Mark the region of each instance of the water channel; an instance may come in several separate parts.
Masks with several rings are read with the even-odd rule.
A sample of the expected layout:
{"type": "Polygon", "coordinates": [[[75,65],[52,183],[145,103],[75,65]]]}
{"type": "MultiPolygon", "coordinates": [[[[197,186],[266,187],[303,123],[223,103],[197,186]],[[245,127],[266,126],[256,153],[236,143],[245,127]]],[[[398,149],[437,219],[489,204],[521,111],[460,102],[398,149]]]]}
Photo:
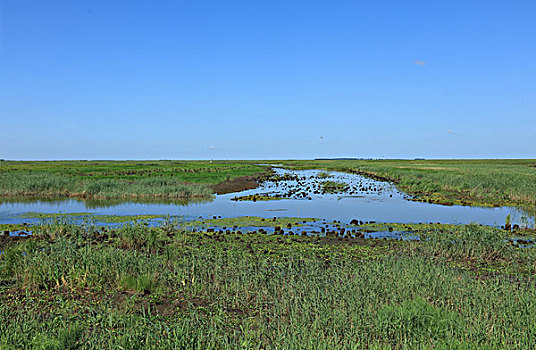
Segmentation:
{"type": "Polygon", "coordinates": [[[0,203],[0,223],[16,223],[38,221],[20,216],[31,212],[42,213],[88,213],[98,215],[167,215],[188,219],[219,217],[258,216],[267,218],[278,217],[305,217],[348,222],[353,219],[379,222],[424,223],[434,222],[456,224],[464,224],[475,223],[494,226],[504,225],[506,217],[510,214],[511,222],[523,226],[534,227],[534,217],[516,207],[492,207],[448,206],[411,201],[409,196],[399,191],[392,184],[374,180],[355,174],[314,170],[302,170],[298,171],[274,168],[275,175],[274,179],[264,182],[256,189],[216,196],[213,200],[187,203],[159,202],[148,203],[127,201],[92,201],[76,199],[46,200],[5,200],[0,203]],[[326,193],[321,189],[325,181],[346,185],[346,190],[336,193],[326,193]],[[232,199],[252,195],[280,197],[276,200],[239,201],[232,199]]]}

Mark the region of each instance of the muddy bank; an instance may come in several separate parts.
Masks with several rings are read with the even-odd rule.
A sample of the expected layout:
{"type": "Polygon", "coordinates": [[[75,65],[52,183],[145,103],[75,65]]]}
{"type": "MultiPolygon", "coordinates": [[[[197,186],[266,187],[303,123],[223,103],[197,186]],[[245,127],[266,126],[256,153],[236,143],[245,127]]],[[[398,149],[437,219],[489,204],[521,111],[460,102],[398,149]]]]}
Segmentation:
{"type": "Polygon", "coordinates": [[[263,173],[255,175],[249,176],[244,176],[231,179],[212,186],[211,187],[215,194],[219,195],[237,192],[254,189],[258,188],[262,182],[266,180],[266,178],[272,174],[273,170],[270,169],[263,173]]]}

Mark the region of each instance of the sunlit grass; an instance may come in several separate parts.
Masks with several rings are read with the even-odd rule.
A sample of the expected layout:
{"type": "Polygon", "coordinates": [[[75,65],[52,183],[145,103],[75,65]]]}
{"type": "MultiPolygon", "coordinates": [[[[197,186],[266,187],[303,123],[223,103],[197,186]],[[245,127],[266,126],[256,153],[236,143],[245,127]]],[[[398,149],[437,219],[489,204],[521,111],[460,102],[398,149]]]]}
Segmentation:
{"type": "Polygon", "coordinates": [[[56,162],[6,162],[0,172],[0,197],[77,197],[99,199],[117,199],[162,198],[184,200],[195,198],[209,198],[213,192],[210,186],[238,177],[261,173],[265,168],[257,165],[234,162],[193,162],[163,161],[151,162],[73,161],[60,161],[56,162]]]}
{"type": "Polygon", "coordinates": [[[4,348],[29,348],[46,345],[50,348],[201,348],[205,349],[268,348],[298,349],[309,348],[341,349],[346,348],[509,348],[526,349],[536,347],[535,250],[514,248],[504,241],[505,232],[485,226],[413,225],[422,235],[422,241],[398,241],[356,240],[357,245],[337,238],[322,242],[318,237],[263,235],[195,233],[177,227],[178,222],[152,228],[139,223],[114,229],[58,222],[33,227],[33,238],[6,243],[0,256],[0,343],[4,348]]]}

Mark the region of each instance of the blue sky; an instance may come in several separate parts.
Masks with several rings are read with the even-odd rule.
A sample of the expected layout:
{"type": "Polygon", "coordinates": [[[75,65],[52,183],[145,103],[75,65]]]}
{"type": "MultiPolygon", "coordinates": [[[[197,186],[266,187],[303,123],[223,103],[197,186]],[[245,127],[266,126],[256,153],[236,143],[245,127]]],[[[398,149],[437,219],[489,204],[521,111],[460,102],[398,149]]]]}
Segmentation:
{"type": "Polygon", "coordinates": [[[52,1],[0,0],[0,158],[13,159],[272,159],[328,157],[443,158],[536,158],[536,1],[250,1],[52,1]]]}

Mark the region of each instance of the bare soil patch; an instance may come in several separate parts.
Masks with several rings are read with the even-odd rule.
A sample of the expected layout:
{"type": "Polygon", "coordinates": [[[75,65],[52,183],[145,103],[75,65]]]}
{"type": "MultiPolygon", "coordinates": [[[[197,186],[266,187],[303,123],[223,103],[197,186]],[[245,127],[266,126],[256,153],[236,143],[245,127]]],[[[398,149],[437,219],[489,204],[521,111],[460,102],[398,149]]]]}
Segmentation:
{"type": "Polygon", "coordinates": [[[257,188],[267,175],[269,175],[269,172],[264,172],[266,173],[250,176],[244,176],[221,182],[218,184],[212,186],[213,191],[218,195],[237,192],[253,189],[257,188]]]}

